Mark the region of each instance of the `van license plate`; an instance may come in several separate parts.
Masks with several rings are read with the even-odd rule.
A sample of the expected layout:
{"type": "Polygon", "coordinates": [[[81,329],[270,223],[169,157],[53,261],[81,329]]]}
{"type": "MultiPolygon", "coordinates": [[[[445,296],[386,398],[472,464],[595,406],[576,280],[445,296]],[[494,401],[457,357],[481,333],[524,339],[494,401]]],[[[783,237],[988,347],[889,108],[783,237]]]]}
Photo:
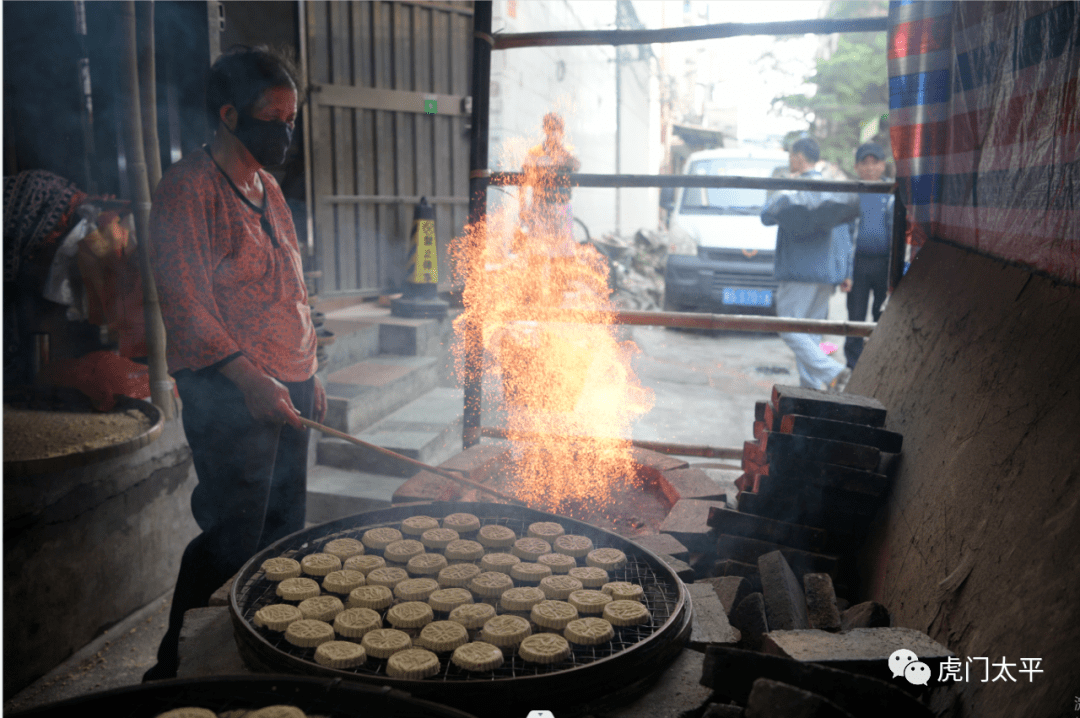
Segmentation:
{"type": "Polygon", "coordinates": [[[770,307],[773,303],[772,290],[764,289],[723,288],[722,293],[722,302],[726,305],[730,305],[764,307],[770,307]]]}

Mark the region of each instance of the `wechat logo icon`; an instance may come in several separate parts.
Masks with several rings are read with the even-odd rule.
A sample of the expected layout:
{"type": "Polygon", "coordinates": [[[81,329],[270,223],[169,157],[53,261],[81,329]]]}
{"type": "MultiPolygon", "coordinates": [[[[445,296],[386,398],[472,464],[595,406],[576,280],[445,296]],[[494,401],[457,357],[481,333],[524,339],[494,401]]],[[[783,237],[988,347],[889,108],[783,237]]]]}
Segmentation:
{"type": "Polygon", "coordinates": [[[888,660],[888,664],[893,678],[902,677],[914,685],[927,685],[931,675],[931,669],[926,663],[919,661],[915,653],[906,649],[898,649],[891,654],[888,660]]]}

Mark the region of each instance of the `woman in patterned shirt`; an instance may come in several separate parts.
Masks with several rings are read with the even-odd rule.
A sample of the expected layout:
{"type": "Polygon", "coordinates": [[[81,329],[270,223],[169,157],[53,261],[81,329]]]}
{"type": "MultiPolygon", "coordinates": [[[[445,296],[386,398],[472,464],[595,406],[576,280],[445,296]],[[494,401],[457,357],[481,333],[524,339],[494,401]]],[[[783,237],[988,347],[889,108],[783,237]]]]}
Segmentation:
{"type": "Polygon", "coordinates": [[[180,625],[186,609],[207,605],[209,597],[257,551],[304,526],[308,432],[299,417],[323,419],[326,396],[316,376],[316,340],[291,213],[275,178],[263,168],[283,163],[290,143],[297,110],[297,85],[288,63],[263,49],[246,49],[221,56],[211,69],[207,91],[207,109],[217,127],[213,142],[170,166],[156,189],[151,217],[152,261],[168,337],[168,363],[183,403],[183,423],[199,482],[192,496],[192,512],[202,532],[185,548],[171,608],[169,629],[158,651],[158,663],[144,675],[144,681],[176,676],[180,625]]]}

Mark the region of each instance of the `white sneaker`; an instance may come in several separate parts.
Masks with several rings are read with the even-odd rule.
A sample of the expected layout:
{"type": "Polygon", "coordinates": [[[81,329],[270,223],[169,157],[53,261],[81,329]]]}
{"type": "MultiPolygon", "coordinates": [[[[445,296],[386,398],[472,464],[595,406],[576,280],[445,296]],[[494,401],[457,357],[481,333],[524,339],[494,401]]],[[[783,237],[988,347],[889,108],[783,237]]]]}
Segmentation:
{"type": "Polygon", "coordinates": [[[842,393],[844,392],[852,374],[852,370],[845,366],[829,385],[827,389],[828,393],[842,393]]]}

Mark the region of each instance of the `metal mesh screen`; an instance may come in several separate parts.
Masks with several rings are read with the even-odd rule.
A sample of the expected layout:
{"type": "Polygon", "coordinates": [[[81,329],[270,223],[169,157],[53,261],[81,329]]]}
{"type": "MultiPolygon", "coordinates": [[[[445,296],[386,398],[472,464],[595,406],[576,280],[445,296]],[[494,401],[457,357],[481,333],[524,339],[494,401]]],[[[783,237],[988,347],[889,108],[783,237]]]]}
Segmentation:
{"type": "MultiPolygon", "coordinates": [[[[610,642],[595,646],[579,646],[571,643],[572,652],[570,657],[559,663],[543,665],[526,662],[519,655],[507,656],[500,667],[485,673],[466,671],[454,665],[447,654],[440,654],[441,673],[425,681],[478,682],[555,673],[590,664],[623,652],[656,633],[675,613],[679,598],[679,588],[673,577],[657,570],[628,542],[615,546],[627,554],[627,565],[609,573],[609,581],[627,581],[640,585],[644,591],[642,602],[649,611],[651,621],[640,625],[614,628],[615,636],[610,642]]],[[[284,639],[284,633],[254,627],[254,614],[262,607],[282,601],[275,593],[277,583],[266,579],[261,570],[254,570],[243,584],[236,587],[237,601],[241,616],[270,646],[293,659],[321,668],[314,661],[314,648],[297,648],[284,639]]],[[[365,531],[374,528],[400,526],[400,520],[359,526],[305,541],[295,546],[280,547],[277,555],[299,559],[305,555],[319,552],[328,541],[339,538],[359,539],[365,531]]],[[[497,524],[508,526],[520,537],[526,536],[528,525],[536,519],[480,516],[482,525],[497,524]]],[[[386,676],[386,661],[369,657],[363,666],[340,670],[366,676],[386,676]]],[[[606,547],[596,537],[606,535],[598,532],[592,536],[596,548],[606,547]]],[[[380,612],[386,628],[386,608],[380,612]]],[[[515,585],[530,585],[515,580],[515,585]]],[[[584,559],[578,559],[578,565],[584,565],[584,559]]],[[[377,555],[380,551],[368,551],[377,555]]]]}

